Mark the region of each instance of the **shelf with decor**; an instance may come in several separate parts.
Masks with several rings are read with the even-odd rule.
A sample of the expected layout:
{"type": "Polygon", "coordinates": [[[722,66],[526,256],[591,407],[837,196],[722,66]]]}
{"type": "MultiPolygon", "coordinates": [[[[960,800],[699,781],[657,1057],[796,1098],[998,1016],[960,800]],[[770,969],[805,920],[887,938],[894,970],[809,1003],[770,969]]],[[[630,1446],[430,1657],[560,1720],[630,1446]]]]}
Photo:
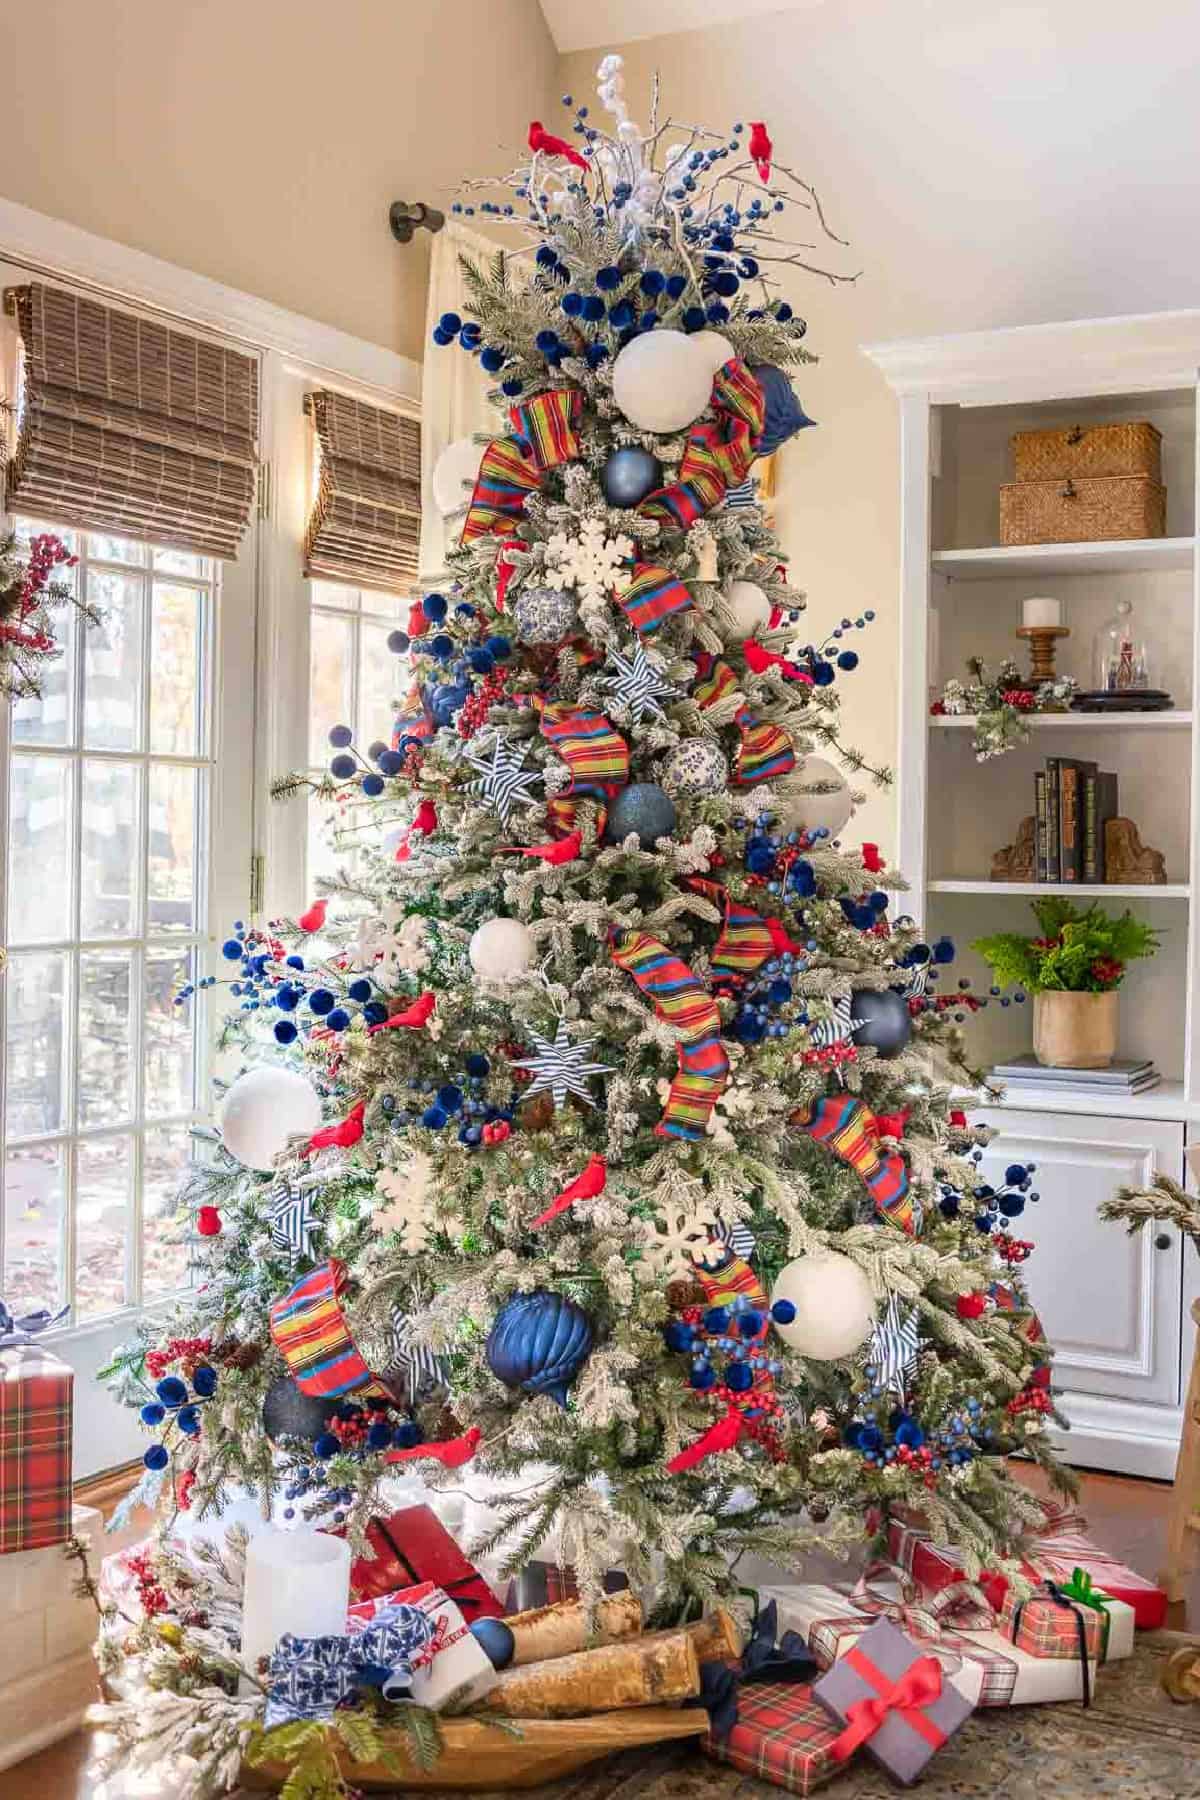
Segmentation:
{"type": "MultiPolygon", "coordinates": [[[[1200,312],[1088,322],[867,347],[900,399],[901,627],[897,861],[911,884],[905,903],[929,937],[949,936],[958,953],[942,984],[987,996],[994,971],[974,946],[979,940],[1039,934],[1031,904],[1050,897],[1133,917],[1156,932],[1156,952],[1128,965],[1119,992],[1116,1058],[1157,1071],[1158,1083],[1138,1091],[1069,1072],[978,1092],[973,1115],[998,1127],[997,1156],[1038,1161],[1044,1199],[1028,1229],[1044,1251],[1029,1264],[1049,1337],[1058,1343],[1073,1461],[1170,1476],[1181,1417],[1181,1309],[1200,1293],[1200,1277],[1174,1237],[1166,1250],[1135,1249],[1095,1218],[1093,1201],[1137,1171],[1186,1179],[1184,1149],[1200,1139],[1200,907],[1200,735],[1194,726],[1200,670],[1197,419],[1200,312]],[[1049,824],[1036,799],[1063,764],[1076,768],[1071,794],[1091,800],[1089,862],[1109,879],[1046,880],[1049,824]],[[1039,476],[1028,458],[1063,441],[1092,457],[1114,443],[1139,445],[1144,462],[1121,474],[1106,527],[1107,491],[1069,472],[1037,493],[1010,490],[1039,476]],[[1079,690],[1135,691],[1141,698],[1106,711],[1028,710],[1048,663],[1079,690]],[[1080,1311],[1072,1298],[1077,1267],[1100,1271],[1112,1305],[1080,1311]],[[1132,678],[1108,679],[1112,645],[1129,643],[1132,678]],[[953,679],[963,711],[931,714],[953,679]],[[1117,807],[1111,845],[1100,799],[1117,807]],[[1011,686],[997,676],[1006,659],[1017,665],[1011,686]],[[1059,541],[1016,542],[1022,531],[1059,541]]],[[[1034,1008],[1004,991],[963,1021],[971,1060],[986,1070],[1031,1057],[1034,1008]]]]}

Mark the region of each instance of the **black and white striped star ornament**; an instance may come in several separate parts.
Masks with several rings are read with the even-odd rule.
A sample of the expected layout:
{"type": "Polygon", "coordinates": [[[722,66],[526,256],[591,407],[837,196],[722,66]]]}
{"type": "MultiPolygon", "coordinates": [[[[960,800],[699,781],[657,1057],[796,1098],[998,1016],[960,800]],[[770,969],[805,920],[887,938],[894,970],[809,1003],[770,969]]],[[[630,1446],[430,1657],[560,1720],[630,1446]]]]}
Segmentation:
{"type": "Polygon", "coordinates": [[[473,747],[466,750],[466,760],[478,773],[479,779],[471,783],[472,791],[495,810],[502,824],[507,826],[514,805],[533,801],[536,797],[533,788],[540,779],[540,771],[526,766],[526,752],[500,735],[496,735],[488,752],[473,747]]]}
{"type": "Polygon", "coordinates": [[[530,1028],[528,1034],[535,1046],[536,1055],[514,1061],[513,1067],[530,1071],[535,1078],[524,1091],[525,1099],[545,1090],[552,1094],[556,1109],[564,1105],[568,1094],[573,1094],[589,1106],[596,1105],[587,1087],[588,1076],[613,1072],[612,1067],[587,1060],[595,1038],[586,1038],[573,1045],[568,1038],[565,1021],[559,1019],[554,1039],[546,1039],[530,1028]]]}
{"type": "Polygon", "coordinates": [[[618,702],[628,707],[636,721],[648,717],[661,720],[666,717],[659,700],[679,698],[681,691],[663,679],[660,669],[649,657],[641,642],[637,642],[628,658],[615,648],[610,650],[606,662],[606,667],[613,672],[601,677],[600,685],[618,702]]]}

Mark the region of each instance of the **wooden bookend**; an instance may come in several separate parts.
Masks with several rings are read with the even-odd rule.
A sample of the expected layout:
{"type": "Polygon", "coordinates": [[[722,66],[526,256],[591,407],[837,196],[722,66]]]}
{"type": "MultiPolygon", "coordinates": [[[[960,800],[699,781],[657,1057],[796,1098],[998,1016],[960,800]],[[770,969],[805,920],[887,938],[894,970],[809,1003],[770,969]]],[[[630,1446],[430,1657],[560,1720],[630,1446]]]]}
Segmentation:
{"type": "Polygon", "coordinates": [[[994,853],[990,875],[990,880],[1005,882],[1033,882],[1036,878],[1035,818],[1031,815],[1022,819],[1014,843],[1003,848],[994,853]]]}
{"type": "Polygon", "coordinates": [[[1105,879],[1107,883],[1160,885],[1167,881],[1164,856],[1158,851],[1142,844],[1136,824],[1129,818],[1115,817],[1105,823],[1105,879]]]}

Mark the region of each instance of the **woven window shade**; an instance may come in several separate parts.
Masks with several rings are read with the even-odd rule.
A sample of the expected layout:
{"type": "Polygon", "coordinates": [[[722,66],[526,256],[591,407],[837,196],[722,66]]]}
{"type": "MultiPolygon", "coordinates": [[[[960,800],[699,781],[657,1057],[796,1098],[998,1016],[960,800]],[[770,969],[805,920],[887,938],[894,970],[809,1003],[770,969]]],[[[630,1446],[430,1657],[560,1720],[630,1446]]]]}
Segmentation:
{"type": "Polygon", "coordinates": [[[308,574],[390,592],[407,591],[417,576],[421,510],[420,423],[333,391],[319,389],[305,396],[305,409],[313,420],[320,452],[319,486],[305,540],[305,569],[308,574]]]}
{"type": "Polygon", "coordinates": [[[16,450],[8,469],[8,504],[61,521],[224,558],[234,558],[254,507],[257,477],[259,410],[258,368],[255,358],[58,288],[35,283],[6,290],[5,303],[16,318],[25,351],[23,406],[16,450]]]}

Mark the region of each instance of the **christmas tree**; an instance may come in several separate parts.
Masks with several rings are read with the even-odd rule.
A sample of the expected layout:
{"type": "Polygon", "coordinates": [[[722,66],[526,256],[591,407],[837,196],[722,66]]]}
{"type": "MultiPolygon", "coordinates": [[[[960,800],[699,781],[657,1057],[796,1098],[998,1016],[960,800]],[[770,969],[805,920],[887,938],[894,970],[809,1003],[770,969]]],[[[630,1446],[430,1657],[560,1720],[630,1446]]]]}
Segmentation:
{"type": "Polygon", "coordinates": [[[839,690],[853,679],[860,614],[805,642],[802,599],[755,494],[755,463],[809,424],[787,374],[809,361],[803,322],[777,292],[780,271],[820,267],[787,233],[840,250],[812,189],[773,162],[763,124],[720,132],[629,118],[616,57],[600,65],[605,131],[568,99],[565,139],[531,126],[530,152],[497,199],[466,198],[459,209],[515,228],[520,246],[469,272],[473,317],[443,316],[434,354],[472,354],[496,384],[497,436],[475,447],[459,543],[394,640],[400,697],[391,740],[360,752],[335,724],[329,777],[345,870],[299,920],[237,927],[223,949],[236,968],[228,1037],[247,1066],[223,1097],[220,1150],[192,1188],[203,1274],[165,1338],[129,1346],[111,1376],[152,1428],[145,1488],[200,1515],[248,1488],[279,1518],[345,1528],[357,1543],[399,1467],[438,1485],[492,1480],[499,1496],[487,1548],[519,1570],[549,1535],[589,1596],[616,1565],[671,1619],[732,1589],[747,1552],[796,1568],[815,1545],[846,1549],[907,1503],[972,1563],[1004,1553],[1037,1509],[1005,1463],[1020,1448],[1051,1470],[1047,1352],[1018,1274],[1028,1248],[1010,1229],[1033,1192],[1026,1167],[989,1186],[978,1167],[985,1136],[949,1105],[954,1081],[972,1079],[958,1022],[979,1001],[937,981],[954,950],[888,910],[900,881],[871,847],[847,839],[853,795],[828,752],[856,776],[865,766],[839,733],[839,690]]]}

